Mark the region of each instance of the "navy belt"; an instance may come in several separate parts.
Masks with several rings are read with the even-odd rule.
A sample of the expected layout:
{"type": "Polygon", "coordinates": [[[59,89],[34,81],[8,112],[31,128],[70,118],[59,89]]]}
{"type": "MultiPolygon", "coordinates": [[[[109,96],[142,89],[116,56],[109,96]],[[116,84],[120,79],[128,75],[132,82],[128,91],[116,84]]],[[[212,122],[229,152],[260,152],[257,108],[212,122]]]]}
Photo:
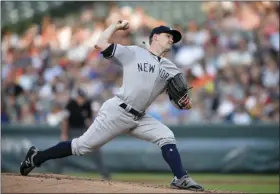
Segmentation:
{"type": "MultiPolygon", "coordinates": [[[[135,116],[135,119],[137,119],[145,115],[145,112],[140,112],[132,108],[127,112],[129,112],[135,116]]],[[[121,105],[120,103],[120,107],[123,107],[121,108],[126,109],[128,105],[126,103],[122,103],[121,105]]]]}

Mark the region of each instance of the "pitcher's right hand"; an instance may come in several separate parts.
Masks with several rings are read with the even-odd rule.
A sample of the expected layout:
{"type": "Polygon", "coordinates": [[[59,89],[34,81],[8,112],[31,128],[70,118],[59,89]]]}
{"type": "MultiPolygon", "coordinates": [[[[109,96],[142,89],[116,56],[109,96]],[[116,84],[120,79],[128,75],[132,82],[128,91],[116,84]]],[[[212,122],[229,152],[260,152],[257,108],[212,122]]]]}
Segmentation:
{"type": "Polygon", "coordinates": [[[117,30],[127,30],[129,27],[129,22],[126,20],[119,20],[116,25],[117,30]]]}

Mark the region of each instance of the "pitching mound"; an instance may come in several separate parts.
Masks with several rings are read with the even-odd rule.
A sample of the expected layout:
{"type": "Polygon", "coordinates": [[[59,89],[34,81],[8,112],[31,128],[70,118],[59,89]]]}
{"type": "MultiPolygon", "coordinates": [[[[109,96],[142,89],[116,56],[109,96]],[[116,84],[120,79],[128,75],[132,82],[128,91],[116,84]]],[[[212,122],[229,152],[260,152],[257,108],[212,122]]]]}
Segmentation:
{"type": "MultiPolygon", "coordinates": [[[[119,182],[117,181],[102,181],[86,178],[81,178],[69,176],[52,174],[31,174],[25,177],[18,174],[6,173],[2,173],[2,192],[5,193],[194,193],[189,191],[172,189],[168,188],[168,185],[150,185],[142,183],[119,182]]],[[[226,193],[223,191],[212,191],[204,191],[203,193],[226,193]]]]}

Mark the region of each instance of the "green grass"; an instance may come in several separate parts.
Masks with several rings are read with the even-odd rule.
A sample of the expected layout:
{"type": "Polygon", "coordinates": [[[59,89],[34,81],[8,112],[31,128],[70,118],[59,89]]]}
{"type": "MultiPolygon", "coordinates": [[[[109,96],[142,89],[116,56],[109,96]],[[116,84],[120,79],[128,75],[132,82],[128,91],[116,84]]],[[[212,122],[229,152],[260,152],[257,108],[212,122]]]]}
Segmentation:
{"type": "MultiPolygon", "coordinates": [[[[249,193],[279,193],[279,179],[278,175],[271,175],[249,174],[192,174],[191,175],[196,181],[200,183],[204,186],[206,190],[234,191],[244,192],[249,193]]],[[[150,184],[163,184],[168,185],[172,178],[172,175],[169,173],[112,173],[112,179],[119,181],[140,182],[144,183],[146,182],[150,184]]],[[[69,175],[72,175],[81,177],[85,177],[98,179],[100,178],[99,174],[95,173],[87,173],[73,174],[73,173],[69,175]]]]}
{"type": "Polygon", "coordinates": [[[266,184],[259,185],[253,184],[255,185],[249,184],[211,184],[206,184],[204,185],[206,189],[214,190],[227,191],[233,191],[251,193],[271,193],[269,194],[275,193],[279,193],[279,186],[275,184],[273,185],[264,185],[266,184]]]}

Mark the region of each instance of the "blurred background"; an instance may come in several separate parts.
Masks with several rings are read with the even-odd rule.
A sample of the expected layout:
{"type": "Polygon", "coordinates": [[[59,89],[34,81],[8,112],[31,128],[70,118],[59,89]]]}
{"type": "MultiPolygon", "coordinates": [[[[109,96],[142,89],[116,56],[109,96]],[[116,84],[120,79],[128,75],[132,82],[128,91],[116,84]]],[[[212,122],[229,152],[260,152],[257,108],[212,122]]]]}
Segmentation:
{"type": "Polygon", "coordinates": [[[135,44],[143,47],[142,41],[147,41],[152,28],[162,24],[171,26],[181,31],[183,35],[183,40],[175,46],[168,57],[176,63],[186,74],[188,83],[194,87],[192,98],[194,102],[194,108],[190,111],[178,111],[169,103],[169,99],[165,95],[161,97],[149,108],[149,112],[167,124],[206,123],[230,123],[234,124],[269,123],[279,123],[279,29],[278,4],[274,2],[175,2],[65,2],[61,1],[47,2],[16,2],[2,1],[2,38],[1,42],[2,86],[2,94],[1,119],[2,123],[39,124],[52,124],[48,117],[58,112],[76,88],[81,88],[87,92],[89,98],[93,98],[93,106],[97,109],[107,98],[111,97],[121,83],[121,69],[110,61],[105,60],[92,48],[100,34],[108,25],[121,19],[127,19],[131,23],[129,31],[117,33],[113,40],[118,43],[125,45],[135,44]],[[59,105],[56,110],[51,109],[53,104],[59,105]]]}
{"type": "MultiPolygon", "coordinates": [[[[279,172],[279,2],[158,2],[154,1],[146,2],[123,1],[119,2],[73,2],[53,1],[23,2],[1,1],[1,103],[2,153],[7,154],[8,160],[2,160],[2,170],[16,171],[11,162],[19,161],[18,156],[11,156],[15,153],[21,156],[29,145],[35,144],[43,148],[59,141],[60,125],[65,115],[65,107],[68,100],[75,96],[79,89],[83,90],[91,102],[93,119],[103,102],[112,96],[122,83],[122,68],[111,61],[104,59],[93,47],[101,32],[113,22],[123,19],[130,20],[130,30],[115,33],[112,41],[125,45],[133,44],[147,48],[149,34],[152,28],[159,25],[167,25],[182,32],[183,39],[173,47],[168,57],[184,71],[189,85],[194,87],[192,91],[193,109],[183,111],[175,109],[166,95],[160,96],[149,108],[147,112],[167,125],[171,127],[177,137],[185,164],[190,170],[202,172],[210,171],[219,172],[279,172]]],[[[120,138],[104,146],[105,162],[112,171],[167,171],[167,167],[161,160],[159,150],[152,145],[130,138],[120,138]],[[158,160],[147,162],[150,156],[157,156],[158,160]],[[135,154],[134,160],[128,154],[135,154]],[[129,144],[129,153],[125,148],[129,144]]],[[[87,170],[85,165],[77,166],[78,161],[68,160],[69,171],[87,170]]],[[[50,166],[46,166],[44,170],[48,172],[53,170],[51,161],[50,166]]]]}

